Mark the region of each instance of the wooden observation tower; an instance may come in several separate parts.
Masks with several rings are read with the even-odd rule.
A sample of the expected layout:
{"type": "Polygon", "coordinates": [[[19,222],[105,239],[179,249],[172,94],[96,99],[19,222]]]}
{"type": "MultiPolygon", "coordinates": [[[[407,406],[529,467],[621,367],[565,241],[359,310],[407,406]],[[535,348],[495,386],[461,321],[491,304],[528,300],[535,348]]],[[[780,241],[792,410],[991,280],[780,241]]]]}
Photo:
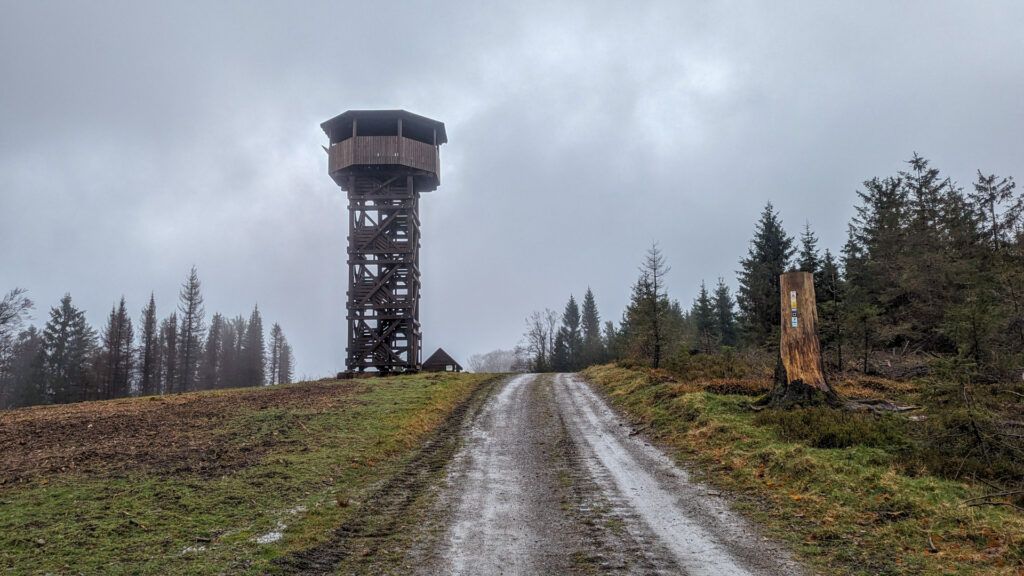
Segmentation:
{"type": "Polygon", "coordinates": [[[348,195],[349,208],[347,317],[348,335],[346,367],[351,373],[372,370],[382,373],[419,371],[421,359],[421,331],[419,321],[420,275],[418,256],[420,244],[419,193],[436,190],[440,181],[439,146],[447,142],[444,124],[403,110],[351,110],[320,124],[330,141],[328,151],[328,174],[348,195]]]}

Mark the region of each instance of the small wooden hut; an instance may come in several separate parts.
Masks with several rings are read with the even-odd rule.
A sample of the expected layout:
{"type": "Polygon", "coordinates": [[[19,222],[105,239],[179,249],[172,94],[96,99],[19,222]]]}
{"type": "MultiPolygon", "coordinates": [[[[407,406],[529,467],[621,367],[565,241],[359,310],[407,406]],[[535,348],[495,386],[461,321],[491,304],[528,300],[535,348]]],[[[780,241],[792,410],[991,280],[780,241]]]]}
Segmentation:
{"type": "Polygon", "coordinates": [[[422,370],[428,372],[461,372],[464,368],[456,361],[446,352],[442,348],[438,348],[422,365],[422,370]]]}

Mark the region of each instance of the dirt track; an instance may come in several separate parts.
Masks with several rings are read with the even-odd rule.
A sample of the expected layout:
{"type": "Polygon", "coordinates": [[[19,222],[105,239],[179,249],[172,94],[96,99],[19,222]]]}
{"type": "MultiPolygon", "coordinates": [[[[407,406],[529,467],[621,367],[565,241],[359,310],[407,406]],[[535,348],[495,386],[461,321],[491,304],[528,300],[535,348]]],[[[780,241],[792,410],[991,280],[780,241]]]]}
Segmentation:
{"type": "Polygon", "coordinates": [[[781,548],[765,540],[706,488],[691,481],[686,473],[636,436],[585,383],[571,375],[521,375],[504,382],[463,429],[463,445],[454,458],[433,507],[405,564],[423,574],[567,574],[581,573],[724,575],[774,575],[803,573],[781,548]]]}

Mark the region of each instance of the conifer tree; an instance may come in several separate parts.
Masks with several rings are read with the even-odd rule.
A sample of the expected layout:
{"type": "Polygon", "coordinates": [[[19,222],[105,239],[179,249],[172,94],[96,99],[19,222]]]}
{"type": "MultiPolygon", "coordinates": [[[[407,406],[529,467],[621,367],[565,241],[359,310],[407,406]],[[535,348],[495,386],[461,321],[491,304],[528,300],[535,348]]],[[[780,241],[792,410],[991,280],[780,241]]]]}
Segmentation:
{"type": "Polygon", "coordinates": [[[766,345],[773,346],[777,344],[776,334],[780,315],[779,302],[779,276],[788,269],[794,250],[793,239],[786,234],[778,214],[770,201],[763,210],[749,247],[747,257],[741,260],[741,269],[739,273],[739,290],[737,298],[745,335],[749,342],[758,346],[766,345]]]}
{"type": "Polygon", "coordinates": [[[179,336],[177,312],[172,312],[161,324],[160,336],[161,344],[162,373],[161,380],[161,393],[167,394],[183,391],[177,386],[180,381],[178,368],[179,352],[179,336]]]}
{"type": "Polygon", "coordinates": [[[1000,178],[993,174],[986,176],[979,170],[977,174],[977,179],[973,186],[974,192],[969,195],[970,199],[982,217],[988,241],[993,250],[1000,251],[1003,245],[1012,238],[1012,233],[1020,220],[1024,206],[1024,202],[1014,202],[1014,192],[1016,185],[1012,177],[1000,178]]]}
{"type": "Polygon", "coordinates": [[[278,369],[279,373],[278,379],[278,383],[284,384],[291,383],[294,377],[294,358],[291,345],[284,338],[284,343],[281,352],[278,369]]]}
{"type": "Polygon", "coordinates": [[[802,271],[809,272],[813,275],[817,274],[820,264],[820,257],[817,246],[818,240],[811,228],[809,222],[806,221],[804,231],[800,236],[799,269],[802,271]]]}
{"type": "Polygon", "coordinates": [[[218,388],[222,367],[222,362],[224,319],[220,313],[215,313],[212,318],[198,370],[198,384],[200,389],[207,390],[218,388]]]}
{"type": "Polygon", "coordinates": [[[562,328],[564,332],[563,338],[565,349],[565,356],[563,364],[558,370],[567,371],[574,371],[580,369],[583,344],[581,329],[581,318],[579,308],[573,296],[571,294],[561,318],[562,328]]]}
{"type": "Polygon", "coordinates": [[[134,340],[132,323],[127,311],[124,297],[122,295],[119,305],[112,309],[102,336],[102,349],[100,359],[101,367],[102,387],[99,397],[109,399],[129,396],[130,391],[132,364],[132,345],[134,340]]]}
{"type": "Polygon", "coordinates": [[[51,309],[50,318],[43,331],[43,367],[49,398],[55,403],[77,402],[94,398],[95,392],[89,371],[89,363],[96,345],[95,333],[85,320],[84,312],[74,306],[70,294],[65,294],[58,306],[51,309]]]}
{"type": "Polygon", "coordinates": [[[604,361],[605,353],[602,339],[600,319],[593,291],[588,287],[583,301],[581,315],[581,325],[583,342],[582,365],[598,364],[604,361]]]}
{"type": "Polygon", "coordinates": [[[639,360],[647,362],[653,367],[660,366],[668,334],[681,325],[682,315],[677,303],[670,302],[665,292],[664,277],[669,270],[659,247],[655,242],[648,251],[640,270],[640,275],[633,287],[629,304],[624,312],[619,331],[621,354],[639,360]]]}
{"type": "Polygon", "coordinates": [[[721,346],[735,347],[737,343],[736,324],[735,320],[734,301],[729,288],[725,283],[724,279],[720,277],[714,293],[714,310],[717,323],[717,329],[720,339],[721,346]]]}
{"type": "Polygon", "coordinates": [[[268,356],[268,384],[272,385],[282,383],[280,380],[280,373],[281,357],[286,343],[281,326],[277,323],[273,323],[270,333],[270,342],[268,356]]]}
{"type": "Polygon", "coordinates": [[[139,392],[143,395],[150,395],[158,393],[158,385],[160,365],[159,335],[158,330],[155,297],[152,293],[149,302],[143,310],[141,321],[140,345],[138,350],[139,386],[139,392]]]}
{"type": "Polygon", "coordinates": [[[558,330],[553,344],[551,366],[552,370],[556,372],[564,372],[570,370],[570,356],[569,347],[567,342],[568,336],[568,330],[563,327],[558,330]]]}
{"type": "Polygon", "coordinates": [[[195,390],[200,356],[202,349],[202,333],[205,329],[204,318],[203,298],[201,292],[201,285],[194,265],[187,280],[182,286],[179,296],[179,304],[178,309],[181,314],[181,318],[178,333],[178,342],[179,360],[178,371],[180,383],[178,389],[185,392],[195,390]]]}
{"type": "Polygon", "coordinates": [[[266,350],[261,316],[257,305],[251,313],[244,336],[242,351],[243,372],[245,376],[243,386],[263,386],[266,382],[265,372],[266,360],[266,350]]]}
{"type": "Polygon", "coordinates": [[[620,333],[616,328],[613,321],[609,320],[604,322],[604,327],[602,333],[602,342],[605,353],[605,359],[621,359],[623,356],[620,333]]]}
{"type": "Polygon", "coordinates": [[[702,350],[706,353],[712,352],[717,346],[719,338],[718,331],[718,319],[715,312],[715,308],[704,281],[702,280],[698,297],[695,299],[691,314],[697,332],[698,340],[702,350]]]}
{"type": "Polygon", "coordinates": [[[245,382],[243,348],[247,326],[247,322],[243,316],[236,316],[225,323],[222,339],[221,350],[221,367],[218,386],[229,388],[246,386],[251,385],[245,382]]]}
{"type": "Polygon", "coordinates": [[[816,288],[816,296],[819,303],[820,333],[821,345],[825,351],[836,350],[836,364],[839,370],[843,370],[843,310],[844,282],[837,262],[830,250],[826,249],[815,283],[821,288],[816,288]]]}

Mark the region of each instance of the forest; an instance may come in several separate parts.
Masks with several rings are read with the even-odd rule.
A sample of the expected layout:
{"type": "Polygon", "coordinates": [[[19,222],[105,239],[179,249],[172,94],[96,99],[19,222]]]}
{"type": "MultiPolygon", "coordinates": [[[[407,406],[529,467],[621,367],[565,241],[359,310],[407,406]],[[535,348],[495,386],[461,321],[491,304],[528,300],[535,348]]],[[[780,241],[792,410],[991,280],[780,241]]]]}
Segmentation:
{"type": "Polygon", "coordinates": [[[68,293],[51,310],[43,328],[26,324],[35,305],[24,289],[12,289],[0,301],[0,409],[43,404],[58,404],[96,400],[275,384],[291,382],[294,374],[294,354],[279,324],[273,323],[267,340],[259,307],[254,306],[248,318],[241,315],[230,318],[214,312],[207,327],[201,283],[194,266],[181,288],[176,309],[160,320],[153,294],[134,325],[123,296],[111,310],[106,324],[99,332],[87,323],[85,312],[77,307],[68,293]]]}
{"type": "Polygon", "coordinates": [[[779,275],[792,269],[813,273],[821,328],[820,337],[830,370],[911,376],[925,373],[924,359],[943,359],[976,382],[1021,380],[1024,357],[1024,200],[1012,177],[981,174],[967,190],[915,153],[905,169],[892,176],[870,178],[857,193],[856,213],[849,224],[847,241],[839,254],[819,249],[817,236],[807,223],[797,237],[786,232],[781,215],[769,201],[754,227],[747,254],[740,259],[735,296],[723,277],[710,286],[703,281],[691,306],[685,307],[668,295],[666,252],[656,243],[647,251],[620,322],[600,321],[592,291],[587,289],[581,307],[571,295],[561,314],[548,309],[530,314],[522,341],[513,354],[517,367],[540,371],[573,370],[611,360],[627,360],[673,370],[693,355],[752,350],[770,351],[778,345],[779,275]]]}
{"type": "Polygon", "coordinates": [[[729,394],[764,394],[772,381],[779,345],[779,276],[795,269],[813,273],[823,359],[828,379],[853,391],[897,397],[915,410],[909,418],[842,414],[827,409],[813,408],[762,416],[760,422],[781,428],[784,435],[821,447],[880,445],[893,452],[911,476],[917,468],[945,478],[970,478],[993,491],[977,502],[1024,507],[1024,410],[1024,198],[1012,178],[978,172],[976,181],[966,190],[916,153],[896,175],[867,179],[857,193],[857,207],[840,254],[821,249],[809,224],[796,236],[787,233],[780,213],[768,202],[755,225],[747,254],[739,259],[735,296],[723,277],[710,287],[704,282],[688,308],[668,296],[666,253],[656,243],[648,249],[619,322],[600,322],[592,291],[587,290],[582,310],[571,296],[561,315],[549,309],[529,316],[521,344],[510,353],[514,370],[567,371],[604,363],[653,371],[652,382],[681,380],[729,394]]]}

